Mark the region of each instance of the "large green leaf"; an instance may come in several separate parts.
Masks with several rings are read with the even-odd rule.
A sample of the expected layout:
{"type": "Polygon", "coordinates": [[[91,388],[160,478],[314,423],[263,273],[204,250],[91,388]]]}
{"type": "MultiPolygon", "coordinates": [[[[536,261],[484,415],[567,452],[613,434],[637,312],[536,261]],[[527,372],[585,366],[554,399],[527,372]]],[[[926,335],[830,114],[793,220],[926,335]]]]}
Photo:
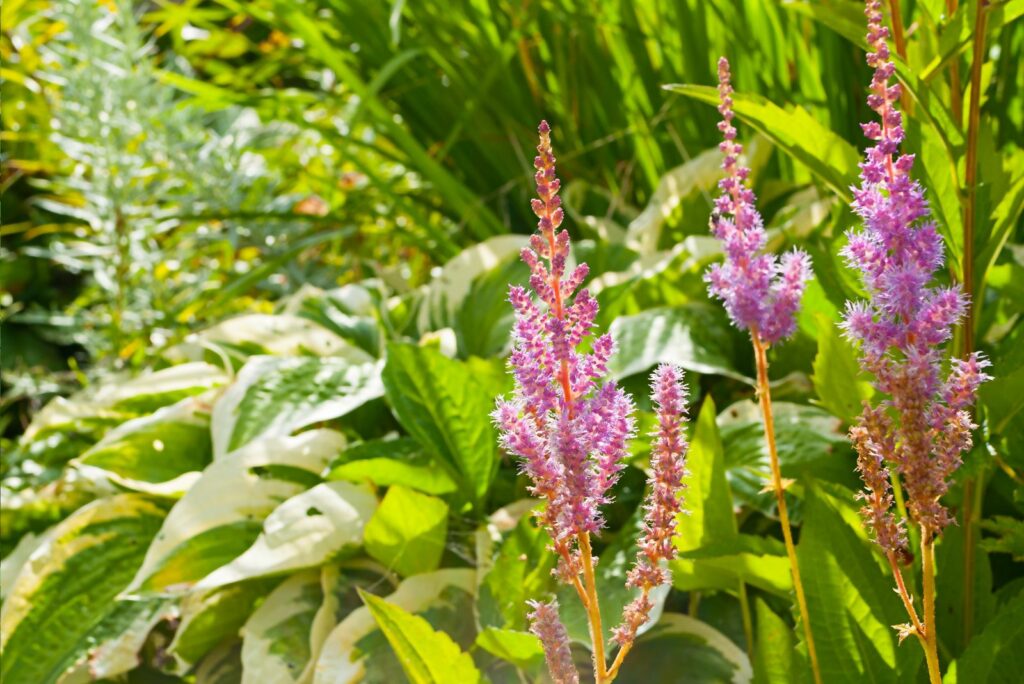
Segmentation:
{"type": "Polygon", "coordinates": [[[870,398],[873,392],[870,383],[861,377],[855,350],[851,344],[841,337],[833,321],[824,316],[818,316],[816,321],[818,326],[817,335],[818,351],[813,363],[814,374],[812,378],[821,404],[831,413],[850,424],[862,409],[862,401],[870,398]]]}
{"type": "Polygon", "coordinates": [[[620,378],[645,371],[659,363],[674,363],[686,369],[700,373],[724,375],[746,381],[750,381],[737,371],[734,361],[735,351],[728,324],[718,308],[700,302],[678,306],[653,309],[636,314],[617,318],[609,330],[617,346],[616,353],[608,364],[611,377],[620,378]]]}
{"type": "Polygon", "coordinates": [[[448,524],[448,505],[438,498],[422,494],[401,486],[394,486],[389,489],[380,506],[366,526],[364,543],[368,554],[402,576],[407,576],[435,570],[439,564],[444,548],[448,524]]]}
{"type": "Polygon", "coordinates": [[[377,500],[369,489],[346,482],[329,482],[320,484],[285,501],[266,517],[261,533],[247,550],[229,563],[215,570],[197,583],[196,589],[209,589],[256,577],[266,576],[318,565],[343,553],[350,552],[362,544],[365,525],[377,509],[377,500]]]}
{"type": "Polygon", "coordinates": [[[113,664],[123,664],[125,660],[101,650],[109,642],[118,640],[128,628],[140,629],[140,622],[149,625],[161,602],[114,600],[141,564],[146,545],[158,532],[165,513],[163,507],[143,495],[125,494],[98,500],[78,510],[51,531],[20,572],[0,614],[0,648],[4,652],[0,672],[4,681],[46,684],[57,681],[64,673],[88,656],[103,658],[102,669],[113,677],[135,664],[132,658],[128,668],[113,668],[113,664]]]}
{"type": "Polygon", "coordinates": [[[338,418],[383,395],[379,365],[373,362],[353,363],[346,359],[331,357],[302,357],[292,358],[261,356],[250,359],[214,407],[212,428],[215,459],[219,458],[259,437],[288,435],[301,428],[338,418]]]}
{"type": "Polygon", "coordinates": [[[170,591],[186,589],[209,573],[230,562],[250,547],[262,530],[262,520],[272,512],[279,503],[319,483],[321,473],[331,459],[343,450],[345,442],[341,434],[330,430],[313,430],[291,437],[264,438],[253,442],[208,466],[199,480],[172,509],[130,587],[130,592],[170,591]]]}
{"type": "Polygon", "coordinates": [[[1002,607],[986,628],[972,640],[961,657],[951,664],[943,680],[944,684],[983,682],[994,684],[1013,684],[1020,681],[1020,677],[1024,670],[1024,621],[1020,618],[1024,610],[1024,593],[1019,593],[1002,607]]]}
{"type": "Polygon", "coordinates": [[[107,433],[102,440],[72,463],[88,474],[95,471],[126,488],[157,495],[179,495],[185,492],[211,460],[212,448],[210,436],[209,407],[210,394],[185,399],[173,405],[159,410],[154,414],[128,421],[107,433]]]}
{"type": "Polygon", "coordinates": [[[399,421],[412,436],[435,455],[462,487],[466,495],[480,507],[497,470],[497,437],[489,418],[495,401],[477,380],[469,365],[445,357],[436,349],[401,343],[388,345],[388,357],[383,373],[383,378],[387,399],[399,421]]]}
{"type": "Polygon", "coordinates": [[[481,681],[482,677],[468,654],[462,652],[457,644],[444,632],[435,631],[424,618],[411,614],[397,606],[371,594],[363,593],[364,602],[393,649],[407,676],[412,684],[444,684],[448,682],[463,682],[470,684],[481,681]]]}
{"type": "Polygon", "coordinates": [[[893,625],[908,622],[902,605],[892,589],[895,582],[862,529],[851,492],[844,501],[823,492],[820,486],[806,486],[806,508],[798,551],[798,555],[812,629],[823,680],[830,682],[896,682],[911,681],[922,662],[921,648],[909,642],[899,647],[893,625]]]}
{"type": "MultiPolygon", "coordinates": [[[[804,165],[843,199],[850,201],[850,189],[856,182],[860,155],[855,148],[838,135],[823,125],[805,109],[796,105],[791,105],[784,109],[758,95],[734,93],[734,110],[739,118],[765,136],[789,155],[804,165]]],[[[673,84],[664,88],[713,105],[719,104],[719,95],[716,88],[706,86],[673,84]]]]}
{"type": "Polygon", "coordinates": [[[489,627],[479,633],[475,645],[497,657],[512,663],[522,669],[531,670],[536,668],[544,662],[544,654],[542,644],[536,636],[527,632],[489,627]]]}

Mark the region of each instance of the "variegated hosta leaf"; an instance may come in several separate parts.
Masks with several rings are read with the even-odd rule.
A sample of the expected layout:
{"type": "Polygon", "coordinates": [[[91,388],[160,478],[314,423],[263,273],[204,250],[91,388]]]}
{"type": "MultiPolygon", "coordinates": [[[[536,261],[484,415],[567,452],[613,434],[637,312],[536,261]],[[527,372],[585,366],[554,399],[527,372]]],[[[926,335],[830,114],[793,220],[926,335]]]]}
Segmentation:
{"type": "Polygon", "coordinates": [[[258,601],[264,598],[280,582],[280,578],[260,578],[204,592],[189,594],[182,598],[180,606],[181,619],[173,641],[167,649],[175,659],[177,671],[182,674],[186,672],[221,643],[237,638],[242,627],[251,614],[258,601]]]}
{"type": "Polygon", "coordinates": [[[91,662],[104,677],[122,673],[135,665],[134,650],[159,616],[163,601],[115,601],[141,563],[146,546],[157,532],[166,512],[158,502],[139,494],[123,494],[99,500],[82,507],[50,531],[22,568],[0,613],[0,648],[4,653],[0,666],[0,679],[6,682],[28,682],[43,684],[55,681],[88,655],[96,659],[91,662]],[[129,629],[136,633],[124,640],[129,629]]]}
{"type": "Polygon", "coordinates": [[[330,460],[344,448],[345,440],[339,432],[328,430],[312,430],[293,437],[277,437],[258,440],[209,465],[195,484],[173,508],[156,538],[146,553],[145,561],[129,588],[129,592],[171,591],[183,589],[239,556],[255,541],[263,528],[262,521],[282,502],[319,483],[320,475],[330,460]]]}
{"type": "Polygon", "coordinates": [[[357,593],[357,586],[374,583],[377,578],[362,580],[358,574],[345,574],[335,566],[327,565],[320,569],[306,570],[292,576],[271,593],[247,622],[242,631],[244,641],[241,655],[243,667],[243,684],[306,684],[312,681],[314,667],[325,639],[341,619],[363,604],[357,593]]]}
{"type": "Polygon", "coordinates": [[[364,527],[377,509],[377,499],[369,488],[345,482],[331,482],[318,485],[286,501],[275,509],[264,521],[263,531],[248,550],[231,562],[208,575],[195,585],[197,589],[208,589],[226,585],[246,579],[314,566],[362,544],[364,527]]]}
{"type": "Polygon", "coordinates": [[[168,358],[198,360],[206,357],[206,350],[224,346],[226,350],[256,348],[260,353],[284,356],[306,354],[321,356],[341,356],[353,363],[360,363],[370,360],[369,356],[334,333],[306,318],[285,313],[276,315],[264,314],[248,314],[226,320],[190,336],[187,341],[168,350],[165,354],[168,358]]]}
{"type": "MultiPolygon", "coordinates": [[[[358,643],[377,629],[373,616],[366,607],[362,607],[353,611],[331,631],[323,645],[316,667],[313,680],[314,684],[353,684],[362,680],[365,672],[367,653],[357,648],[358,643]]],[[[411,577],[404,580],[392,594],[386,596],[384,600],[411,613],[416,613],[425,610],[447,590],[454,589],[472,593],[476,583],[476,571],[469,568],[444,569],[411,577]]]]}
{"type": "Polygon", "coordinates": [[[301,428],[338,418],[383,395],[379,365],[371,361],[355,363],[346,358],[288,357],[258,356],[250,359],[214,407],[212,425],[214,457],[218,458],[260,437],[286,436],[301,428]]]}
{"type": "Polygon", "coordinates": [[[464,250],[446,263],[431,283],[426,286],[423,301],[418,313],[417,328],[421,333],[452,326],[456,312],[471,289],[474,280],[507,259],[513,259],[527,243],[527,238],[521,235],[499,235],[485,240],[464,250]]]}
{"type": "Polygon", "coordinates": [[[241,655],[243,670],[242,683],[279,684],[300,684],[309,680],[320,645],[332,626],[315,625],[317,615],[324,601],[320,569],[311,569],[292,575],[273,591],[252,615],[242,629],[243,643],[241,655]],[[320,634],[316,634],[315,626],[321,626],[320,634]]]}
{"type": "Polygon", "coordinates": [[[209,414],[214,394],[209,392],[195,397],[189,397],[150,415],[128,421],[107,433],[101,441],[72,463],[88,477],[105,477],[123,487],[150,494],[166,496],[180,496],[195,482],[212,457],[209,414]]]}

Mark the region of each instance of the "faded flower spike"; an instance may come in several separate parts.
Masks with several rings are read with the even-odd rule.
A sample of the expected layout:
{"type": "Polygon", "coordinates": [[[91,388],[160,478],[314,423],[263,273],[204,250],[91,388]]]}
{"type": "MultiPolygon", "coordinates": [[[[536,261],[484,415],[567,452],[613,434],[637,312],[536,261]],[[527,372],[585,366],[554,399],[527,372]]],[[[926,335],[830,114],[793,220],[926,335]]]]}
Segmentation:
{"type": "Polygon", "coordinates": [[[528,601],[532,610],[527,616],[531,624],[530,632],[539,638],[542,644],[551,677],[555,684],[578,684],[579,676],[573,662],[567,633],[559,617],[557,600],[553,599],[549,602],[528,601]]]}
{"type": "Polygon", "coordinates": [[[779,260],[774,253],[765,253],[766,237],[762,218],[755,205],[756,199],[747,182],[750,170],[740,164],[742,145],[736,141],[737,132],[732,123],[734,116],[729,64],[724,56],[718,62],[720,104],[718,108],[723,120],[717,124],[724,138],[719,146],[724,155],[723,168],[726,175],[719,183],[722,194],[716,199],[711,231],[724,244],[725,262],[711,266],[705,276],[711,295],[721,299],[733,323],[739,328],[748,330],[769,345],[790,336],[796,328],[795,318],[806,283],[811,276],[810,261],[807,254],[797,249],[788,252],[779,260]]]}
{"type": "Polygon", "coordinates": [[[853,210],[863,219],[863,230],[850,232],[844,254],[849,264],[860,272],[869,300],[848,303],[843,327],[847,336],[859,344],[862,368],[874,376],[874,387],[887,397],[874,407],[867,405],[849,434],[858,454],[858,469],[865,483],[863,516],[864,522],[886,554],[912,624],[903,632],[917,634],[925,650],[931,682],[940,682],[934,607],[934,540],[953,519],[939,500],[947,492],[951,475],[961,463],[961,454],[972,446],[970,411],[978,386],[989,377],[983,370],[990,364],[976,352],[964,360],[954,359],[946,378],[942,377],[943,346],[970,304],[960,288],[931,285],[933,274],[943,263],[943,242],[930,215],[921,186],[910,177],[915,157],[899,153],[904,134],[901,113],[895,108],[901,94],[900,84],[889,84],[895,70],[886,42],[889,32],[882,24],[881,2],[867,2],[869,65],[875,70],[867,102],[880,119],[863,125],[864,134],[874,142],[861,165],[861,185],[854,189],[853,210]],[[897,475],[905,495],[909,519],[920,528],[923,581],[924,617],[920,619],[903,581],[900,561],[909,557],[907,522],[893,512],[892,474],[897,475]]]}
{"type": "MultiPolygon", "coordinates": [[[[598,309],[596,300],[581,285],[589,270],[584,263],[569,270],[569,234],[559,230],[563,217],[548,124],[542,121],[535,167],[538,198],[531,201],[539,226],[520,256],[531,269],[530,290],[513,285],[508,294],[516,315],[509,365],[515,381],[512,397],[499,399],[492,416],[500,432],[501,447],[520,458],[522,470],[531,480],[530,492],[546,503],[538,518],[559,558],[556,576],[575,588],[587,612],[593,650],[595,680],[599,682],[612,682],[627,648],[622,648],[612,669],[607,667],[594,570],[597,560],[592,553],[591,534],[599,533],[605,524],[599,508],[610,501],[610,491],[618,479],[635,430],[634,407],[630,397],[612,381],[602,382],[614,344],[607,333],[591,341],[589,352],[580,351],[582,343],[590,335],[598,309]]],[[[658,562],[673,556],[671,540],[678,511],[677,492],[683,472],[682,459],[686,446],[679,424],[685,412],[680,370],[664,366],[656,372],[655,385],[661,427],[652,465],[651,497],[641,549],[645,559],[631,575],[630,586],[640,587],[644,601],[650,589],[669,578],[658,562]]],[[[556,681],[576,681],[555,604],[531,603],[532,630],[544,641],[549,668],[556,681]]],[[[620,644],[629,644],[650,610],[638,605],[625,632],[616,632],[620,644]]]]}

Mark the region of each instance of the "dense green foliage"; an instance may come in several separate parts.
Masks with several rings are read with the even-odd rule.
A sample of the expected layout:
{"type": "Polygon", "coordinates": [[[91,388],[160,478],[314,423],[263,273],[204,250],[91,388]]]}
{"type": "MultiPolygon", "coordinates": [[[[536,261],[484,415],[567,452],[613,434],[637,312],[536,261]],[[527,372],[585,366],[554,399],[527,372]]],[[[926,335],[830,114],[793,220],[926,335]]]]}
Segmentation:
{"type": "MultiPolygon", "coordinates": [[[[926,682],[920,648],[899,642],[892,626],[906,620],[888,568],[857,519],[855,458],[845,432],[871,388],[836,326],[845,301],[862,293],[838,253],[856,220],[847,206],[863,143],[858,123],[867,119],[862,6],[848,0],[571,2],[281,0],[168,2],[6,0],[2,8],[2,245],[0,251],[3,393],[0,405],[1,676],[12,684],[102,680],[279,683],[545,681],[541,645],[526,629],[526,600],[560,592],[517,465],[499,450],[489,411],[511,385],[504,363],[512,320],[506,286],[528,276],[517,256],[535,222],[529,210],[535,125],[544,116],[553,123],[575,260],[590,263],[589,286],[619,347],[609,372],[634,395],[644,433],[653,421],[646,389],[648,370],[666,360],[685,367],[692,396],[689,471],[671,590],[656,595],[656,624],[640,637],[617,682],[802,682],[810,675],[768,473],[750,343],[707,296],[701,273],[721,255],[707,228],[719,165],[713,66],[721,53],[734,65],[737,115],[773,247],[798,245],[812,254],[814,270],[793,339],[770,350],[778,444],[819,659],[827,682],[926,682]]],[[[908,146],[946,242],[949,280],[972,273],[972,340],[994,363],[978,404],[975,443],[946,501],[960,520],[937,543],[939,652],[947,682],[1018,681],[1024,676],[1024,323],[1024,1],[988,2],[977,144],[970,146],[969,84],[978,2],[917,1],[902,7],[909,45],[897,73],[908,90],[908,146]],[[978,160],[975,188],[967,165],[968,147],[978,160]]],[[[641,441],[621,479],[596,548],[602,612],[614,617],[631,597],[622,583],[633,555],[648,455],[641,441]]],[[[584,672],[589,640],[584,612],[567,593],[562,614],[584,672]]]]}

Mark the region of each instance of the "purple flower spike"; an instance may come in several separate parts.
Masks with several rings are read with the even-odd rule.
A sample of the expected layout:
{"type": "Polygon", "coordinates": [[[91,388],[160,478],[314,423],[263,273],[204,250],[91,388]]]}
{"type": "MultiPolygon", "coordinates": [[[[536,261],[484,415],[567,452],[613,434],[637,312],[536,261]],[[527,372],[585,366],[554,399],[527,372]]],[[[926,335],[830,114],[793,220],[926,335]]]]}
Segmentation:
{"type": "Polygon", "coordinates": [[[589,270],[584,263],[569,271],[569,235],[559,228],[563,217],[548,124],[541,122],[535,179],[539,198],[531,202],[538,219],[538,230],[521,256],[531,269],[530,291],[520,287],[510,287],[509,299],[515,310],[514,345],[508,362],[515,381],[512,398],[499,400],[493,418],[500,431],[501,447],[522,459],[522,470],[532,480],[531,493],[547,502],[540,520],[552,537],[561,559],[559,575],[570,583],[578,572],[578,548],[573,541],[580,535],[600,532],[604,522],[598,507],[609,502],[609,491],[618,479],[635,425],[632,400],[613,382],[599,384],[615,346],[609,334],[594,339],[587,354],[578,349],[591,333],[598,310],[597,301],[581,285],[589,270]]]}
{"type": "Polygon", "coordinates": [[[644,506],[645,514],[637,559],[627,578],[627,586],[641,589],[643,593],[625,608],[622,624],[614,631],[613,639],[622,646],[632,642],[638,630],[648,618],[652,605],[648,595],[650,590],[672,579],[661,563],[676,558],[676,550],[672,540],[676,530],[677,519],[682,509],[682,479],[686,476],[685,457],[688,447],[684,432],[687,393],[682,370],[672,365],[663,364],[657,368],[652,377],[652,399],[656,407],[659,428],[652,433],[651,473],[649,477],[649,492],[644,506]]]}
{"type": "Polygon", "coordinates": [[[737,132],[732,123],[734,116],[729,64],[723,56],[718,63],[719,92],[721,103],[718,108],[723,119],[718,125],[724,139],[719,146],[724,155],[723,168],[727,175],[718,183],[722,193],[716,201],[712,221],[712,233],[724,244],[725,262],[711,266],[705,276],[711,295],[721,299],[733,323],[739,328],[748,330],[768,345],[791,336],[796,327],[795,318],[806,283],[812,276],[808,254],[796,249],[783,256],[780,262],[774,254],[764,252],[766,237],[762,219],[755,205],[756,198],[748,183],[749,169],[739,164],[743,146],[736,141],[737,132]]]}
{"type": "Polygon", "coordinates": [[[921,186],[910,177],[915,157],[899,153],[904,132],[897,104],[901,94],[900,84],[889,84],[895,70],[886,41],[889,33],[882,23],[881,3],[873,0],[867,3],[869,64],[875,70],[868,102],[880,120],[862,125],[866,137],[874,142],[861,165],[861,185],[854,189],[853,209],[863,220],[863,230],[849,232],[844,255],[851,266],[859,270],[869,301],[848,302],[843,328],[847,337],[859,343],[862,368],[874,375],[876,389],[890,397],[874,408],[867,405],[850,434],[858,453],[858,468],[866,485],[862,515],[878,543],[889,553],[901,553],[907,544],[904,523],[893,516],[890,473],[895,472],[903,480],[910,517],[921,526],[930,540],[954,520],[938,499],[948,491],[950,477],[961,462],[961,454],[971,447],[971,432],[974,428],[969,411],[979,384],[990,377],[983,371],[989,364],[978,352],[963,360],[954,359],[946,380],[941,379],[942,346],[970,305],[960,288],[930,285],[934,272],[943,264],[943,243],[930,214],[921,186]]]}
{"type": "Polygon", "coordinates": [[[555,684],[578,684],[579,676],[573,662],[567,633],[559,617],[557,600],[553,599],[549,603],[530,601],[529,605],[533,610],[528,615],[531,624],[530,631],[541,640],[550,674],[555,684]]]}

